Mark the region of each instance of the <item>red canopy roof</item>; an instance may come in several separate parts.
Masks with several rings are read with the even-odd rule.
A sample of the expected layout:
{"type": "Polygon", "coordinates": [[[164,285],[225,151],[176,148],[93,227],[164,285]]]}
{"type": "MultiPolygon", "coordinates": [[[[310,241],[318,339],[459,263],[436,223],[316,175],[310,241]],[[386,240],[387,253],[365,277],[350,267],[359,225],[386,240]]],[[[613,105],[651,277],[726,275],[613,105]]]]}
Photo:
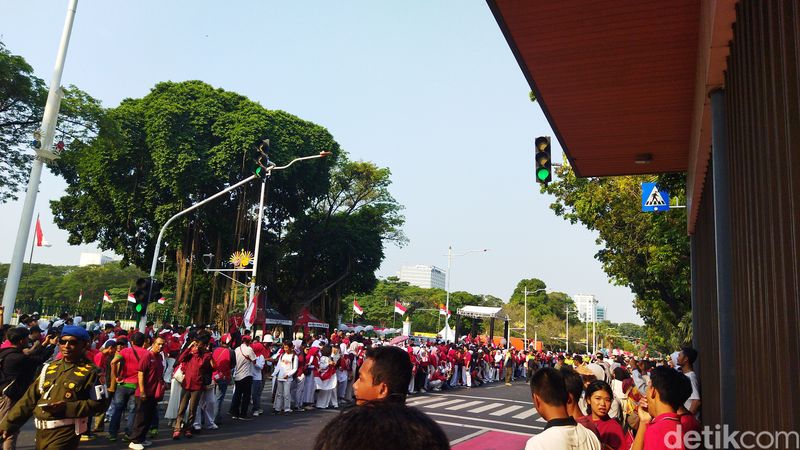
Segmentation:
{"type": "Polygon", "coordinates": [[[300,313],[298,317],[295,321],[295,326],[311,327],[316,328],[329,328],[328,324],[322,321],[309,312],[308,308],[304,308],[300,313]]]}

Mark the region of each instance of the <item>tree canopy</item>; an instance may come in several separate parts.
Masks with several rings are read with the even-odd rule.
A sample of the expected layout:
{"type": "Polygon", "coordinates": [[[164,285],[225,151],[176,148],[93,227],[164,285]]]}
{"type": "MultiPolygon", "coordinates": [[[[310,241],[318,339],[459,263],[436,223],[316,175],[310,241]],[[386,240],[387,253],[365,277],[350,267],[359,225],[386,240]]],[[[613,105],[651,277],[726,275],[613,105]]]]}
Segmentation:
{"type": "MultiPolygon", "coordinates": [[[[43,80],[35,76],[32,68],[22,56],[12,54],[0,41],[0,204],[17,198],[17,194],[24,189],[29,174],[34,152],[31,146],[34,131],[40,127],[48,94],[48,89],[43,80]]],[[[64,95],[62,99],[56,132],[56,141],[63,140],[68,147],[78,142],[84,142],[95,134],[103,113],[100,102],[74,86],[63,88],[64,95]]]]}
{"type": "Polygon", "coordinates": [[[687,235],[685,210],[656,213],[641,213],[640,194],[640,182],[656,180],[660,187],[669,191],[672,198],[684,199],[685,174],[591,178],[577,178],[568,163],[556,169],[557,179],[541,191],[554,195],[556,200],[550,207],[558,215],[574,224],[579,223],[598,234],[597,243],[602,247],[595,256],[602,264],[603,269],[614,283],[631,288],[635,296],[634,305],[648,327],[648,340],[657,348],[664,350],[674,349],[687,340],[687,324],[691,319],[689,239],[687,235]]]}
{"type": "MultiPolygon", "coordinates": [[[[199,320],[222,317],[245,304],[247,290],[221,276],[206,275],[199,266],[204,254],[213,254],[211,267],[225,267],[232,251],[254,249],[256,229],[262,226],[262,239],[256,284],[266,287],[270,301],[289,314],[321,297],[316,309],[324,315],[336,314],[339,293],[343,286],[370,288],[375,284],[374,272],[382,262],[384,241],[403,244],[401,207],[388,192],[390,171],[368,162],[352,162],[325,128],[282,111],[269,110],[239,94],[216,89],[200,81],[159,83],[142,99],[128,99],[108,111],[95,140],[73,148],[58,161],[55,170],[67,180],[67,194],[51,204],[58,227],[68,231],[70,244],[97,242],[100,247],[121,254],[124,262],[149,270],[157,233],[170,216],[250,175],[254,168],[255,145],[267,137],[270,141],[269,159],[281,166],[296,158],[331,150],[332,156],[298,164],[268,177],[264,223],[257,224],[260,185],[256,182],[222,197],[175,222],[165,233],[165,282],[175,288],[175,313],[183,310],[199,320]]],[[[249,277],[239,277],[245,283],[249,277]]]]}

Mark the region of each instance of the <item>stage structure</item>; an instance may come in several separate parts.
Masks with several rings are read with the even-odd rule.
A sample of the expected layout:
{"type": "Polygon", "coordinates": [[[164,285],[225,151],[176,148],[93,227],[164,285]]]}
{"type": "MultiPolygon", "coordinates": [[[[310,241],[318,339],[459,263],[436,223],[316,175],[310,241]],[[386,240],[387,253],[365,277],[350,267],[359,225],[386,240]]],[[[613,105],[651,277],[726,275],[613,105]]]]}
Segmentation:
{"type": "Polygon", "coordinates": [[[504,314],[501,307],[466,306],[457,310],[455,326],[455,335],[456,339],[460,338],[463,334],[461,319],[463,317],[472,319],[469,333],[473,336],[477,335],[480,321],[488,318],[490,322],[489,333],[489,342],[492,342],[494,336],[495,320],[502,320],[504,323],[504,328],[503,337],[508,336],[509,319],[508,315],[504,314]]]}

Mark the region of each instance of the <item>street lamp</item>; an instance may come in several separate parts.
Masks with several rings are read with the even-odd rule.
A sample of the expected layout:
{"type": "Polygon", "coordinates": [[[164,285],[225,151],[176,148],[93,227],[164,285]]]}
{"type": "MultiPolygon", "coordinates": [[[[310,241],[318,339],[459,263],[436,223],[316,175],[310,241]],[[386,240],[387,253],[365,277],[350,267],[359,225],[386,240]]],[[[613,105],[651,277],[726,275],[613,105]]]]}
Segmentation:
{"type": "MultiPolygon", "coordinates": [[[[446,300],[445,315],[449,310],[450,289],[451,269],[451,261],[453,257],[458,257],[473,253],[481,253],[489,251],[489,249],[473,250],[458,254],[453,255],[452,250],[452,246],[448,246],[448,259],[446,285],[446,300]]],[[[446,315],[445,323],[449,328],[448,316],[446,315]]]]}
{"type": "Polygon", "coordinates": [[[565,342],[566,350],[565,350],[568,355],[569,351],[569,323],[568,318],[569,320],[569,314],[571,311],[569,307],[569,303],[566,302],[569,299],[565,299],[565,310],[566,330],[566,337],[565,342]]]}
{"type": "MultiPolygon", "coordinates": [[[[528,293],[527,286],[525,286],[524,297],[524,335],[525,349],[528,346],[527,333],[528,324],[527,319],[528,312],[527,303],[527,297],[528,293]]],[[[531,292],[531,294],[535,294],[535,293],[543,291],[547,292],[547,289],[541,288],[531,292]]]]}

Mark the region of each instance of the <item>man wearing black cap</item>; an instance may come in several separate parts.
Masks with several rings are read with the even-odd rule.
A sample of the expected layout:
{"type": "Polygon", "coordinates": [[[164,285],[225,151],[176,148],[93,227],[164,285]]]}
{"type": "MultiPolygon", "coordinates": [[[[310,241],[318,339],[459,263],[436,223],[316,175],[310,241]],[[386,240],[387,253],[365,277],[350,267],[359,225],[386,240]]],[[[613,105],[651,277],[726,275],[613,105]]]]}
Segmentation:
{"type": "Polygon", "coordinates": [[[63,358],[43,366],[41,375],[31,385],[22,397],[8,413],[0,425],[0,430],[4,439],[16,433],[33,414],[35,420],[37,449],[51,448],[66,449],[77,449],[80,441],[80,434],[88,430],[88,418],[103,411],[108,407],[109,401],[105,388],[100,382],[97,367],[86,359],[85,353],[89,342],[88,332],[83,328],[72,325],[64,325],[58,342],[63,358]]]}

